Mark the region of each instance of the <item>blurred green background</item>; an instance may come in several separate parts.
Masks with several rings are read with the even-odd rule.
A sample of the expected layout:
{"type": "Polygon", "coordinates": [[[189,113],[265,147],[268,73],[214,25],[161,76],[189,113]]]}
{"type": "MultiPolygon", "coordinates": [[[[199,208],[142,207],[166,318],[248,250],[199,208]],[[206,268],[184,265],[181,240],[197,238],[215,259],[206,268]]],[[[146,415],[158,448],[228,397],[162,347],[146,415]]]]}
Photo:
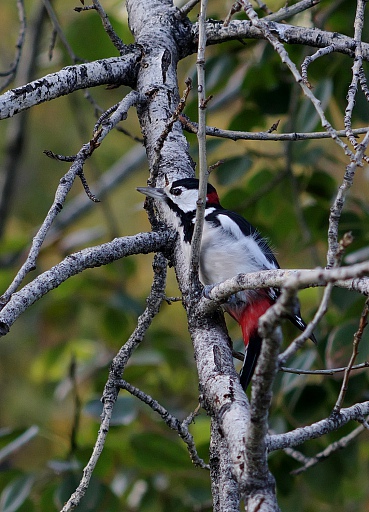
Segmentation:
{"type": "MultiPolygon", "coordinates": [[[[0,511],[58,511],[76,486],[96,440],[101,408],[100,400],[112,358],[133,330],[150,288],[152,255],[129,258],[80,274],[53,291],[23,314],[0,343],[0,511]],[[6,457],[2,451],[26,431],[32,439],[6,457]],[[30,427],[38,426],[38,435],[31,435],[30,427]]],[[[234,141],[208,138],[208,164],[224,159],[225,163],[212,174],[211,181],[218,189],[223,205],[244,215],[270,240],[282,268],[308,268],[325,265],[329,209],[349,161],[332,141],[322,140],[289,143],[234,141]]],[[[210,479],[208,472],[193,467],[182,442],[149,408],[122,391],[116,407],[114,421],[88,493],[78,510],[99,511],[211,511],[210,479]]],[[[25,137],[17,145],[19,160],[14,171],[14,184],[6,213],[0,221],[3,230],[0,246],[0,286],[3,294],[26,256],[31,239],[50,208],[57,184],[69,165],[48,159],[43,150],[71,156],[90,138],[96,118],[94,105],[106,109],[120,100],[129,90],[98,88],[89,91],[93,106],[82,91],[33,108],[21,119],[25,137]]],[[[208,109],[208,125],[237,130],[266,131],[279,119],[278,132],[320,130],[319,119],[272,49],[264,41],[229,42],[207,50],[207,93],[215,95],[208,109]]],[[[136,186],[145,185],[148,174],[139,143],[132,139],[141,135],[133,110],[122,127],[132,136],[113,131],[86,164],[85,173],[93,193],[123,155],[119,168],[131,170],[96,204],[91,203],[84,213],[63,223],[71,206],[86,201],[80,184],[77,180],[59,222],[42,251],[36,268],[29,280],[78,249],[150,229],[136,186]]],[[[158,400],[181,420],[197,407],[198,399],[197,374],[183,308],[179,302],[169,305],[164,303],[148,334],[127,367],[124,378],[158,400]]],[[[369,509],[369,436],[364,432],[346,449],[297,477],[289,473],[300,465],[284,453],[272,453],[269,464],[277,480],[279,502],[283,511],[363,511],[369,509]]],[[[314,422],[330,414],[338,394],[342,377],[278,375],[270,423],[276,433],[314,422]]],[[[333,292],[328,312],[317,331],[318,347],[309,344],[287,365],[302,368],[321,368],[347,365],[365,297],[339,288],[333,292]]],[[[52,3],[65,35],[76,56],[90,60],[117,55],[94,11],[76,13],[77,0],[56,0],[52,3]]],[[[342,130],[347,90],[351,80],[351,59],[334,53],[317,61],[309,69],[309,79],[333,126],[342,130]]],[[[358,250],[369,246],[368,167],[359,168],[341,220],[340,233],[352,230],[354,241],[348,252],[355,261],[358,250]]],[[[355,2],[323,0],[315,9],[297,16],[291,23],[308,26],[313,22],[321,28],[353,35],[355,2]]],[[[32,73],[32,80],[74,63],[58,38],[49,60],[52,26],[46,17],[37,28],[39,45],[32,73]]],[[[0,69],[7,70],[14,57],[18,28],[16,2],[0,1],[0,69]]],[[[132,42],[123,1],[106,0],[103,4],[114,27],[125,43],[132,42]]],[[[368,377],[366,371],[353,374],[344,406],[368,399],[368,377]]],[[[209,419],[202,412],[191,427],[200,455],[208,461],[209,419]]],[[[7,175],[6,157],[16,118],[0,122],[1,180],[7,175]]],[[[336,433],[305,444],[300,451],[310,457],[357,426],[350,424],[336,433]]],[[[300,294],[303,316],[310,320],[321,297],[321,289],[309,289],[300,294]]],[[[179,63],[179,88],[182,93],[186,76],[191,76],[196,86],[195,55],[179,63]]],[[[363,94],[359,92],[353,117],[356,128],[367,124],[369,110],[363,94]]],[[[210,1],[207,13],[213,19],[224,19],[232,2],[210,1]]],[[[35,0],[25,1],[29,32],[35,24],[42,2],[35,0]]],[[[313,50],[291,45],[288,50],[297,66],[313,50]]],[[[184,113],[196,121],[197,97],[192,91],[184,113]]],[[[227,320],[236,350],[242,347],[238,326],[227,320]]],[[[364,333],[358,363],[368,359],[369,336],[364,333]]],[[[169,271],[167,296],[178,296],[173,271],[169,271]]],[[[272,0],[267,4],[274,12],[284,5],[284,0],[272,0]]],[[[192,156],[196,160],[196,136],[188,135],[192,156]]],[[[291,341],[297,332],[286,324],[285,339],[291,341]]],[[[196,9],[189,18],[196,22],[196,9]]],[[[363,40],[369,35],[365,27],[363,40]]]]}

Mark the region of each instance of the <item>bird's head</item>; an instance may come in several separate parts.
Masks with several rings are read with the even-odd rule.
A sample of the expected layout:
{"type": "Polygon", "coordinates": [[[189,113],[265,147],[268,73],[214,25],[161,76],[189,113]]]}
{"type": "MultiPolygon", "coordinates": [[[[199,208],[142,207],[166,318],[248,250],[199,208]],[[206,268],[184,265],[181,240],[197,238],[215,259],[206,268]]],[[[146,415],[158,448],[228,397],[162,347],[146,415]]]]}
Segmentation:
{"type": "MultiPolygon", "coordinates": [[[[199,187],[199,180],[194,178],[185,178],[166,184],[164,188],[144,187],[138,187],[137,190],[147,196],[166,203],[172,210],[179,210],[184,213],[192,212],[196,209],[199,187]]],[[[207,191],[206,206],[219,206],[219,200],[218,195],[213,185],[207,184],[207,191]]]]}

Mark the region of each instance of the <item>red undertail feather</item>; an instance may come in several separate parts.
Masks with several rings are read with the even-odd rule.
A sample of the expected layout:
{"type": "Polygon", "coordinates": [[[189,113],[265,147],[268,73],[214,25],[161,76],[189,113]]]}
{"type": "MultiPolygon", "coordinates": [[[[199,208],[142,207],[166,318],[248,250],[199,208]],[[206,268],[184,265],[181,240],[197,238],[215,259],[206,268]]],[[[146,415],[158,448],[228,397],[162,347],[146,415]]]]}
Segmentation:
{"type": "Polygon", "coordinates": [[[268,310],[272,303],[268,297],[264,297],[260,300],[257,300],[247,305],[247,306],[236,319],[241,326],[245,347],[247,347],[249,342],[250,337],[257,333],[258,325],[259,318],[268,310]]]}

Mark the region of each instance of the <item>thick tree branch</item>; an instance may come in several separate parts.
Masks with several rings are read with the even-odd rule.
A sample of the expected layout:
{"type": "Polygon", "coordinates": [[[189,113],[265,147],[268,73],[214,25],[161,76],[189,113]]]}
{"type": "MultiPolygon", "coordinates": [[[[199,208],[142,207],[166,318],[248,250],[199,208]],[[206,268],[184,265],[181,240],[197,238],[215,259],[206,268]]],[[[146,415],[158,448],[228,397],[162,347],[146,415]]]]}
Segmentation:
{"type": "Polygon", "coordinates": [[[84,144],[78,153],[73,159],[73,163],[67,173],[61,178],[55,194],[54,200],[41,226],[34,237],[32,243],[29,253],[25,262],[22,266],[6,291],[0,299],[0,306],[8,301],[28,273],[36,268],[36,263],[43,243],[49,230],[58,214],[62,209],[67,196],[77,176],[81,178],[85,191],[91,200],[98,202],[90,191],[84,176],[83,170],[85,162],[100,145],[103,140],[118,123],[126,118],[128,109],[133,105],[140,103],[141,97],[137,92],[131,91],[121,102],[116,105],[110,116],[106,115],[104,119],[100,118],[97,124],[92,138],[88,143],[84,144]]]}
{"type": "Polygon", "coordinates": [[[5,335],[18,317],[30,306],[50,291],[54,289],[69,278],[87,269],[105,265],[123,257],[135,254],[146,254],[150,252],[157,252],[166,248],[173,242],[174,238],[173,234],[169,231],[165,232],[159,232],[141,233],[137,235],[120,238],[99,246],[87,248],[68,256],[61,262],[37,277],[30,283],[24,286],[19,292],[13,293],[10,299],[0,312],[0,336],[5,335]]]}
{"type": "Polygon", "coordinates": [[[329,417],[307,426],[301,427],[287,433],[270,435],[267,439],[267,446],[269,451],[273,451],[290,447],[297,446],[308,440],[312,440],[334,431],[348,423],[350,421],[362,421],[369,413],[369,401],[356,404],[351,407],[345,409],[341,409],[339,413],[333,414],[329,417]]]}
{"type": "MultiPolygon", "coordinates": [[[[345,54],[351,57],[354,55],[355,47],[355,39],[335,32],[331,32],[314,28],[302,27],[268,21],[263,17],[263,22],[268,28],[278,39],[282,43],[294,44],[314,47],[317,48],[324,48],[333,44],[336,52],[345,54]]],[[[207,36],[207,44],[217,44],[232,40],[255,39],[266,39],[261,30],[254,26],[248,21],[235,20],[230,22],[225,28],[222,22],[213,23],[208,21],[206,28],[207,36]]],[[[369,43],[362,43],[362,52],[363,60],[369,61],[369,43]]],[[[192,54],[196,51],[195,46],[198,35],[198,27],[195,23],[192,30],[193,32],[194,44],[190,49],[192,54]]]]}
{"type": "MultiPolygon", "coordinates": [[[[337,268],[325,269],[319,268],[311,270],[269,270],[245,274],[240,274],[223,282],[207,288],[206,293],[206,297],[203,297],[199,306],[206,310],[214,308],[214,305],[218,305],[224,302],[229,296],[242,290],[275,287],[280,288],[287,285],[287,279],[294,281],[294,285],[299,289],[315,286],[324,286],[328,283],[331,282],[343,287],[353,289],[358,289],[358,286],[350,280],[355,280],[369,273],[369,262],[364,262],[349,266],[337,268]],[[209,299],[214,302],[212,304],[209,299]]],[[[364,294],[364,290],[363,281],[368,286],[368,281],[366,278],[360,282],[364,294]]]]}
{"type": "Polygon", "coordinates": [[[119,57],[110,58],[89,63],[66,67],[58,72],[50,74],[15,89],[12,89],[0,96],[0,119],[4,119],[10,117],[31,107],[73,92],[80,89],[84,89],[101,85],[123,85],[134,86],[137,74],[137,66],[141,56],[141,51],[137,48],[132,46],[126,55],[119,57]]]}

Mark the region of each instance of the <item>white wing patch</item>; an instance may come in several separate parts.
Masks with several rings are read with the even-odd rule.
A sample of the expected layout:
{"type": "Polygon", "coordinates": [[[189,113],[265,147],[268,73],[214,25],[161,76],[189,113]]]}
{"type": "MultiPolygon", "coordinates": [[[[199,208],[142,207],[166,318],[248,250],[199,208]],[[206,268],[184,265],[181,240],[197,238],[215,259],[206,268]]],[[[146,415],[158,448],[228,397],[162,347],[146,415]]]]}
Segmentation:
{"type": "Polygon", "coordinates": [[[222,228],[226,231],[230,232],[237,240],[241,239],[245,236],[242,232],[241,230],[235,222],[226,215],[220,213],[216,216],[221,224],[222,228]]]}

